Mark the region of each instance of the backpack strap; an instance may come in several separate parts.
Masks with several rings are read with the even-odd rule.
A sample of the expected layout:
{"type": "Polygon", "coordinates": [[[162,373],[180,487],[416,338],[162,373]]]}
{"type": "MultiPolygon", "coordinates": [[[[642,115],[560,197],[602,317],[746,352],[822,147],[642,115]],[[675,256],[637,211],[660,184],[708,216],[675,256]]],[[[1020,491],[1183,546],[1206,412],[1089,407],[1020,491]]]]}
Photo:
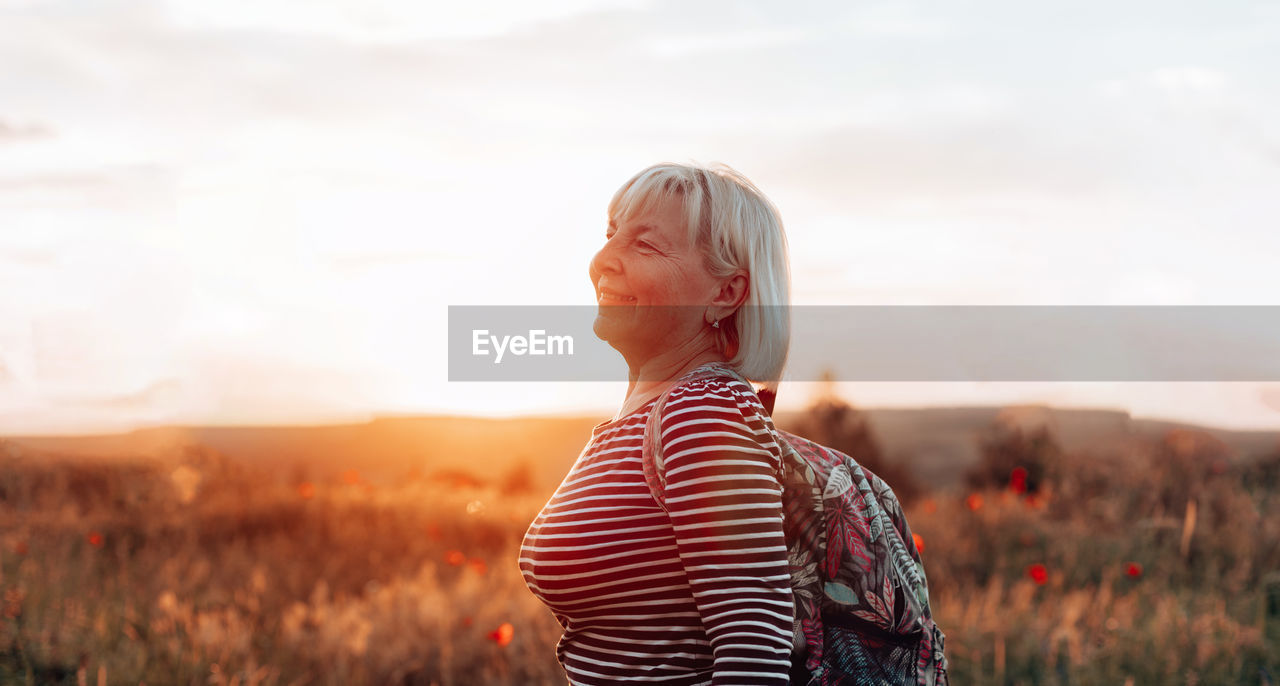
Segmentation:
{"type": "Polygon", "coordinates": [[[682,385],[702,379],[726,376],[742,381],[748,388],[755,389],[740,373],[724,364],[712,362],[699,366],[685,375],[660,395],[647,419],[642,446],[642,469],[651,494],[660,508],[666,511],[664,461],[661,442],[661,414],[671,392],[682,385]]]}

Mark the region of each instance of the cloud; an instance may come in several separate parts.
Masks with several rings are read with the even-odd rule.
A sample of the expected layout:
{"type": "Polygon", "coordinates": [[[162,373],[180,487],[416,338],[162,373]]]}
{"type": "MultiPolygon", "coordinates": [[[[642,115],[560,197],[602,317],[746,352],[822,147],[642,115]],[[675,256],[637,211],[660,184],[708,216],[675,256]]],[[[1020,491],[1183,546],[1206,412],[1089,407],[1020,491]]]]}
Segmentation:
{"type": "Polygon", "coordinates": [[[1235,87],[1231,75],[1223,70],[1201,66],[1186,65],[1160,67],[1135,74],[1104,79],[1097,84],[1096,90],[1110,98],[1119,98],[1168,107],[1204,107],[1229,104],[1228,98],[1235,87]]]}
{"type": "Polygon", "coordinates": [[[349,250],[342,254],[334,255],[325,260],[329,265],[338,270],[359,272],[373,270],[382,270],[395,267],[424,266],[434,262],[455,261],[466,258],[456,254],[438,250],[412,250],[393,253],[385,252],[357,252],[349,250]]]}
{"type": "Polygon", "coordinates": [[[657,55],[664,58],[685,57],[701,53],[719,53],[736,52],[783,47],[804,42],[808,36],[807,32],[796,29],[737,31],[656,37],[647,42],[647,48],[657,55]]]}
{"type": "Polygon", "coordinates": [[[101,173],[68,171],[31,174],[0,176],[0,192],[9,191],[45,190],[84,191],[98,189],[111,184],[112,180],[109,176],[101,173]]]}
{"type": "Polygon", "coordinates": [[[0,261],[27,267],[45,267],[56,263],[59,257],[58,251],[54,247],[26,246],[15,245],[11,246],[0,246],[0,261]]]}
{"type": "Polygon", "coordinates": [[[351,416],[364,413],[377,406],[375,380],[356,369],[338,367],[336,361],[328,364],[267,355],[255,350],[228,350],[202,350],[185,354],[181,370],[190,380],[184,384],[181,398],[172,405],[186,415],[194,417],[204,416],[218,422],[300,421],[307,417],[351,416]]]}
{"type": "Polygon", "coordinates": [[[312,34],[338,37],[346,41],[363,44],[401,43],[434,39],[455,39],[504,34],[519,27],[605,9],[634,7],[644,3],[639,0],[548,0],[532,3],[521,0],[489,0],[479,3],[423,3],[404,0],[371,0],[358,4],[316,3],[305,0],[277,0],[273,2],[254,0],[224,0],[215,4],[197,0],[168,0],[160,5],[174,26],[186,29],[215,30],[266,31],[289,35],[312,34]]]}
{"type": "Polygon", "coordinates": [[[1226,74],[1218,70],[1202,67],[1188,66],[1190,67],[1164,67],[1153,70],[1150,75],[1151,82],[1162,89],[1172,92],[1193,92],[1202,93],[1219,91],[1227,82],[1226,74]]]}
{"type": "Polygon", "coordinates": [[[53,136],[54,132],[47,126],[36,124],[17,124],[0,118],[0,143],[41,139],[53,136]]]}
{"type": "Polygon", "coordinates": [[[134,416],[162,414],[173,411],[181,406],[181,399],[184,393],[183,383],[178,378],[162,378],[147,383],[136,390],[100,393],[62,392],[46,395],[45,399],[56,407],[59,412],[78,413],[88,410],[95,411],[118,412],[124,415],[134,416]]]}
{"type": "Polygon", "coordinates": [[[1104,191],[1123,177],[1107,163],[1115,158],[1098,151],[1069,145],[1069,140],[1048,139],[1015,120],[999,118],[969,124],[923,128],[907,128],[884,125],[852,126],[756,140],[757,166],[770,170],[770,175],[798,192],[855,213],[898,206],[904,201],[922,202],[928,199],[1027,195],[1067,197],[1104,191]]]}
{"type": "Polygon", "coordinates": [[[356,371],[229,350],[193,355],[184,351],[179,362],[167,366],[175,375],[159,377],[131,390],[116,391],[63,388],[18,387],[10,384],[4,404],[0,405],[0,433],[37,433],[51,431],[84,431],[96,427],[124,428],[144,424],[300,422],[348,417],[364,417],[378,403],[371,393],[371,381],[356,371]]]}

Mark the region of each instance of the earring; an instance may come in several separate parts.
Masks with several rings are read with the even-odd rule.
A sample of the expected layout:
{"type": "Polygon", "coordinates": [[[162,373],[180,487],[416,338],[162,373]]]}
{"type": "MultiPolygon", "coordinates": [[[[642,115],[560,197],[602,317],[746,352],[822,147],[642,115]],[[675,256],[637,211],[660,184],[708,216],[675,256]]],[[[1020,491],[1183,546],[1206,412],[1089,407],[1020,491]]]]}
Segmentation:
{"type": "Polygon", "coordinates": [[[720,321],[719,320],[715,320],[712,325],[713,328],[719,329],[720,325],[720,321]]]}

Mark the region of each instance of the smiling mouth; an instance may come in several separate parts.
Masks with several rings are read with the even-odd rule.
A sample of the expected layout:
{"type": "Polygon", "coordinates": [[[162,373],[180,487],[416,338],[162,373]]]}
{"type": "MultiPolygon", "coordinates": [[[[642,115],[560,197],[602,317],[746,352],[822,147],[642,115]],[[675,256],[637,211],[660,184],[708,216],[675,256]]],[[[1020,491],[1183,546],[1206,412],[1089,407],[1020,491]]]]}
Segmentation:
{"type": "Polygon", "coordinates": [[[634,297],[625,295],[605,290],[601,290],[598,295],[598,303],[604,305],[626,305],[635,303],[638,300],[634,297]]]}

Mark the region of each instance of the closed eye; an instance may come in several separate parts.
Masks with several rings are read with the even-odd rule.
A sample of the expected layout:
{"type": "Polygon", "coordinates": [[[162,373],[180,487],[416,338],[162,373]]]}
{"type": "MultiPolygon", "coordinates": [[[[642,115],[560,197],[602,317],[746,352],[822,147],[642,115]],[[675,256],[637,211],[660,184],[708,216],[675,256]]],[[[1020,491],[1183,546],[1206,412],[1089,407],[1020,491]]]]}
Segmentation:
{"type": "MultiPolygon", "coordinates": [[[[646,251],[657,253],[663,252],[655,245],[647,241],[640,239],[633,239],[634,245],[646,251]]],[[[610,227],[605,234],[606,241],[611,240],[617,232],[613,227],[610,227]]]]}
{"type": "MultiPolygon", "coordinates": [[[[655,252],[660,252],[658,248],[653,244],[643,240],[638,240],[634,242],[638,247],[655,252]]],[[[605,237],[607,241],[613,238],[614,233],[606,233],[605,237]]]]}

